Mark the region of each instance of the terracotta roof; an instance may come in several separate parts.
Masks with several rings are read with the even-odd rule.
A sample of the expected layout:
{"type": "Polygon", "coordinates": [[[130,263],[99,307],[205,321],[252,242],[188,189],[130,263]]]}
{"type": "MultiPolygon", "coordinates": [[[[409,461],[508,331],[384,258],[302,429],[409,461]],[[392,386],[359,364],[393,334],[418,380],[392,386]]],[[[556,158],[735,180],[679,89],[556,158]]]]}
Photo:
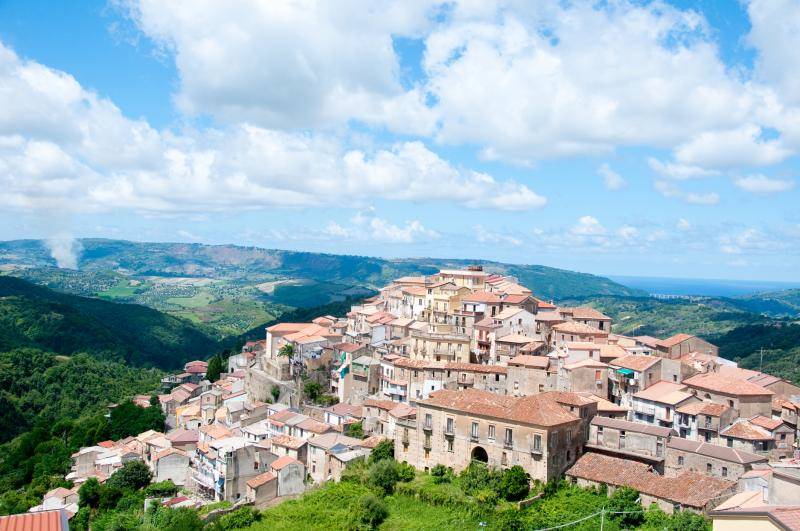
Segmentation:
{"type": "Polygon", "coordinates": [[[666,339],[658,341],[659,346],[670,348],[684,341],[694,338],[695,336],[683,333],[679,333],[672,336],[666,339]]]}
{"type": "Polygon", "coordinates": [[[177,429],[167,434],[165,437],[173,443],[184,443],[197,442],[199,438],[198,430],[177,429]]]}
{"type": "Polygon", "coordinates": [[[759,441],[772,440],[771,434],[763,428],[753,425],[747,420],[743,419],[739,419],[728,427],[720,431],[720,436],[731,437],[744,440],[759,441]]]}
{"type": "Polygon", "coordinates": [[[474,363],[452,362],[447,362],[445,365],[445,369],[457,371],[472,372],[496,374],[507,374],[507,367],[496,365],[486,365],[474,363]]]}
{"type": "Polygon", "coordinates": [[[364,407],[373,407],[384,410],[388,411],[396,407],[397,403],[390,400],[384,400],[371,398],[367,398],[364,402],[364,407]]]}
{"type": "Polygon", "coordinates": [[[283,423],[298,415],[299,413],[290,409],[283,409],[285,410],[279,411],[268,417],[269,422],[279,422],[283,423]]]}
{"type": "Polygon", "coordinates": [[[440,390],[432,393],[428,399],[417,401],[422,406],[430,406],[482,416],[490,417],[540,426],[551,426],[569,423],[579,420],[577,416],[570,414],[557,403],[558,393],[548,392],[522,397],[501,396],[491,392],[468,388],[460,391],[448,390],[440,390]]]}
{"type": "Polygon", "coordinates": [[[726,405],[707,402],[697,402],[681,406],[676,410],[677,412],[690,415],[698,415],[702,414],[708,416],[719,417],[730,408],[726,405]]]}
{"type": "Polygon", "coordinates": [[[357,406],[344,403],[338,403],[324,409],[326,411],[332,413],[336,415],[341,416],[347,415],[358,418],[362,417],[362,406],[357,406]]]}
{"type": "Polygon", "coordinates": [[[629,355],[615,359],[610,362],[610,365],[617,367],[628,369],[639,372],[646,370],[661,361],[661,358],[655,356],[637,355],[629,355]]]}
{"type": "Polygon", "coordinates": [[[652,401],[672,405],[676,405],[684,401],[693,397],[693,395],[687,391],[687,387],[684,385],[666,381],[660,381],[634,394],[634,398],[652,401]]]}
{"type": "Polygon", "coordinates": [[[772,431],[778,428],[783,425],[783,421],[779,419],[775,419],[769,418],[761,415],[757,415],[749,419],[751,424],[764,428],[768,430],[772,431]]]}
{"type": "Polygon", "coordinates": [[[185,452],[176,448],[168,448],[164,450],[155,454],[155,455],[152,459],[153,463],[161,459],[170,455],[177,454],[183,456],[188,456],[185,452]]]}
{"type": "Polygon", "coordinates": [[[416,417],[416,408],[415,408],[403,403],[399,403],[396,407],[389,411],[389,415],[397,418],[416,417]]]}
{"type": "Polygon", "coordinates": [[[638,433],[642,433],[662,437],[668,437],[675,432],[670,428],[629,421],[620,419],[616,419],[605,417],[595,416],[591,422],[592,425],[606,427],[614,429],[638,433]]]}
{"type": "Polygon", "coordinates": [[[219,439],[232,436],[232,432],[227,428],[220,425],[215,424],[211,425],[200,426],[199,430],[210,437],[214,439],[219,439]]]}
{"type": "Polygon", "coordinates": [[[565,473],[570,476],[615,486],[629,486],[645,494],[693,508],[702,509],[711,501],[734,489],[737,482],[712,477],[692,471],[687,471],[676,477],[665,477],[652,472],[647,464],[594,453],[586,453],[565,473]]]}
{"type": "Polygon", "coordinates": [[[291,464],[298,463],[301,462],[291,456],[287,455],[283,455],[271,463],[271,467],[273,471],[278,471],[282,469],[291,464]]]}
{"type": "Polygon", "coordinates": [[[267,483],[276,479],[278,477],[272,472],[266,472],[261,474],[254,477],[246,482],[247,486],[255,489],[267,483]]]}
{"type": "Polygon", "coordinates": [[[372,449],[376,447],[381,441],[387,440],[387,438],[382,435],[374,435],[360,441],[363,448],[368,448],[372,449]]]}
{"type": "Polygon", "coordinates": [[[508,366],[519,366],[532,368],[547,369],[550,362],[550,358],[544,356],[520,355],[508,359],[508,366]]]}
{"type": "Polygon", "coordinates": [[[576,362],[564,365],[563,368],[569,370],[580,368],[605,368],[610,367],[606,363],[596,360],[589,358],[576,362]]]}
{"type": "Polygon", "coordinates": [[[510,343],[522,345],[526,345],[532,342],[536,341],[536,338],[531,337],[520,334],[509,334],[502,337],[496,339],[496,342],[506,343],[510,343]]]}
{"type": "Polygon", "coordinates": [[[305,445],[307,441],[288,435],[279,435],[270,439],[272,445],[280,446],[292,449],[298,449],[305,445]]]}
{"type": "MultiPolygon", "coordinates": [[[[791,531],[800,530],[800,505],[790,506],[763,505],[763,501],[761,506],[747,506],[713,511],[709,514],[714,517],[736,516],[745,517],[752,522],[752,517],[765,517],[777,524],[776,529],[783,529],[791,531]]],[[[755,525],[751,523],[751,527],[755,525]]]]}
{"type": "Polygon", "coordinates": [[[604,358],[618,358],[623,357],[629,355],[628,351],[620,345],[616,344],[601,344],[599,346],[601,359],[604,358]]]}
{"type": "Polygon", "coordinates": [[[78,488],[69,489],[62,487],[57,487],[47,492],[43,497],[44,499],[51,498],[65,498],[76,493],[78,488]]]}
{"type": "Polygon", "coordinates": [[[461,297],[461,302],[477,302],[493,304],[499,304],[501,300],[499,295],[490,292],[482,291],[476,291],[465,295],[461,297]]]}
{"type": "Polygon", "coordinates": [[[566,321],[568,322],[559,323],[553,326],[553,330],[563,333],[582,335],[607,336],[609,332],[604,331],[583,323],[572,321],[566,321]]]}
{"type": "Polygon", "coordinates": [[[302,330],[307,327],[314,323],[292,323],[286,322],[284,323],[279,323],[266,328],[267,332],[274,333],[287,333],[296,332],[302,330]]]}
{"type": "Polygon", "coordinates": [[[333,428],[331,425],[309,418],[297,424],[297,427],[303,430],[318,434],[325,433],[333,428]]]}
{"type": "Polygon", "coordinates": [[[767,457],[718,445],[676,437],[671,437],[667,444],[667,447],[675,450],[680,450],[740,464],[749,464],[761,462],[767,462],[767,457]]]}
{"type": "Polygon", "coordinates": [[[0,516],[0,531],[66,531],[68,527],[66,511],[59,510],[18,514],[7,516],[0,516]]]}
{"type": "Polygon", "coordinates": [[[539,341],[533,341],[525,345],[519,349],[519,352],[536,352],[546,346],[545,342],[539,341]]]}
{"type": "Polygon", "coordinates": [[[523,293],[521,294],[510,294],[506,295],[503,299],[503,304],[521,304],[532,297],[528,294],[523,293]]]}
{"type": "Polygon", "coordinates": [[[570,308],[563,308],[562,311],[566,310],[571,312],[574,320],[611,320],[610,317],[591,307],[574,307],[570,308]]]}
{"type": "Polygon", "coordinates": [[[538,312],[536,316],[536,321],[545,322],[565,322],[566,319],[559,313],[556,311],[547,311],[545,312],[538,312]]]}
{"type": "Polygon", "coordinates": [[[743,380],[733,378],[714,373],[696,374],[683,382],[689,386],[708,391],[734,396],[770,396],[774,394],[772,391],[753,383],[743,380]]]}

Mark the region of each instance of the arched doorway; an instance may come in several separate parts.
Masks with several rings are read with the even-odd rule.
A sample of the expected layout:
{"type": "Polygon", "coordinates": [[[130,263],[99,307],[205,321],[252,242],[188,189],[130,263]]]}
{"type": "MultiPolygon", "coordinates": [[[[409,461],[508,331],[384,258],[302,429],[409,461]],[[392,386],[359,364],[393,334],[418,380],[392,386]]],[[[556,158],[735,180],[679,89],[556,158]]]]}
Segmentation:
{"type": "Polygon", "coordinates": [[[477,446],[471,451],[471,459],[485,463],[488,463],[488,455],[486,451],[483,447],[477,446]]]}

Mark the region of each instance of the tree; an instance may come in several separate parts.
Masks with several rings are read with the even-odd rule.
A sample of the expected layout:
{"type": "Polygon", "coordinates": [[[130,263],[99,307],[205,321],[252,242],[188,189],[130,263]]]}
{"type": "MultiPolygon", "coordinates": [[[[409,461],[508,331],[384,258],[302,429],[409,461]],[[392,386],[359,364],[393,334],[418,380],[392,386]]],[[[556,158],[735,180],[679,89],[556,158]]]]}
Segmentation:
{"type": "Polygon", "coordinates": [[[386,505],[382,500],[371,494],[366,494],[360,498],[354,509],[352,517],[355,529],[375,529],[385,520],[388,515],[388,509],[386,505]]]}
{"type": "Polygon", "coordinates": [[[130,400],[126,400],[118,405],[116,408],[112,409],[105,435],[109,438],[115,440],[122,439],[129,436],[138,434],[148,430],[163,431],[165,419],[164,414],[160,407],[154,407],[142,408],[135,404],[130,400]]]}
{"type": "Polygon", "coordinates": [[[607,508],[608,512],[617,512],[626,514],[621,514],[611,515],[611,518],[619,522],[620,526],[626,529],[638,527],[644,520],[644,512],[642,507],[639,502],[640,495],[638,491],[629,487],[621,487],[615,490],[608,503],[607,508]]]}
{"type": "Polygon", "coordinates": [[[115,487],[120,489],[137,490],[145,487],[149,485],[152,479],[152,473],[147,465],[141,461],[136,460],[125,463],[120,469],[113,473],[106,483],[106,487],[115,487]]]}
{"type": "Polygon", "coordinates": [[[252,507],[242,507],[219,518],[216,526],[212,526],[212,529],[223,531],[241,529],[247,528],[261,519],[261,513],[252,507]]]}
{"type": "Polygon", "coordinates": [[[509,501],[518,501],[524,499],[530,491],[530,485],[529,476],[520,465],[515,465],[510,468],[505,470],[500,481],[499,492],[502,497],[509,501]]]}
{"type": "Polygon", "coordinates": [[[388,438],[379,442],[375,447],[370,454],[369,459],[370,464],[386,459],[394,459],[394,442],[388,438]]]}
{"type": "Polygon", "coordinates": [[[79,499],[79,507],[87,507],[96,508],[99,504],[101,491],[101,487],[96,477],[90,477],[82,484],[78,491],[79,499]]]}
{"type": "Polygon", "coordinates": [[[225,372],[225,368],[224,363],[222,358],[219,354],[215,354],[209,361],[206,373],[205,379],[213,383],[219,380],[222,373],[225,372]]]}
{"type": "Polygon", "coordinates": [[[437,464],[432,468],[430,473],[433,479],[434,483],[438,484],[445,483],[450,481],[449,469],[442,464],[437,464]]]}
{"type": "Polygon", "coordinates": [[[204,524],[197,512],[189,508],[169,509],[164,507],[160,507],[151,515],[151,521],[153,526],[160,531],[200,531],[204,528],[204,524]]]}
{"type": "Polygon", "coordinates": [[[346,432],[347,436],[360,439],[364,437],[362,422],[354,422],[347,425],[346,432]]]}
{"type": "Polygon", "coordinates": [[[397,462],[393,460],[385,459],[375,463],[369,468],[368,479],[370,485],[378,490],[384,495],[388,495],[393,493],[395,484],[399,481],[399,476],[397,468],[397,462]]]}
{"type": "Polygon", "coordinates": [[[278,401],[281,393],[280,387],[277,385],[273,385],[270,392],[273,398],[273,401],[276,402],[278,401]]]}
{"type": "Polygon", "coordinates": [[[304,392],[307,397],[313,402],[317,401],[322,391],[322,388],[320,384],[314,381],[307,381],[304,386],[304,392]]]}
{"type": "Polygon", "coordinates": [[[146,489],[146,493],[148,496],[159,497],[163,498],[164,497],[175,495],[179,488],[170,480],[166,480],[161,482],[151,484],[146,489]]]}
{"type": "Polygon", "coordinates": [[[278,354],[280,356],[292,357],[294,354],[294,347],[291,343],[286,343],[279,349],[278,354]]]}
{"type": "Polygon", "coordinates": [[[477,491],[484,489],[499,490],[500,474],[491,469],[484,463],[477,461],[473,461],[458,476],[458,484],[464,492],[470,495],[477,491]]]}

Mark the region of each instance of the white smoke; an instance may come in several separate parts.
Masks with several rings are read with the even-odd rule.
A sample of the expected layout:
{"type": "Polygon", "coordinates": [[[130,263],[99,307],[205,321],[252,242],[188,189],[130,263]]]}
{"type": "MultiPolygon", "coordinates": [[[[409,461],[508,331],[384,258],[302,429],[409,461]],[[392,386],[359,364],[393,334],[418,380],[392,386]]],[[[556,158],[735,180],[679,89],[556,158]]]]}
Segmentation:
{"type": "Polygon", "coordinates": [[[78,259],[82,249],[80,242],[75,239],[71,234],[65,233],[59,233],[45,240],[45,243],[48,248],[53,259],[55,259],[59,268],[78,269],[78,259]]]}

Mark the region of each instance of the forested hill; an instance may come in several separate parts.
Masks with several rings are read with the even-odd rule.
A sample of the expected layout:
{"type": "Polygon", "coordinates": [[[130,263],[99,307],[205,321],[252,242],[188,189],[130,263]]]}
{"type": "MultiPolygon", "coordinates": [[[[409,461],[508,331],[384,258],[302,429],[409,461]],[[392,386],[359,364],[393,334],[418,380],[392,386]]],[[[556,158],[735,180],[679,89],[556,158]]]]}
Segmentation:
{"type": "MultiPolygon", "coordinates": [[[[301,252],[230,245],[214,245],[171,243],[149,243],[102,239],[82,239],[78,266],[81,271],[118,271],[130,275],[164,275],[237,279],[243,281],[250,281],[268,276],[309,279],[363,286],[371,288],[381,287],[398,276],[431,274],[442,268],[455,268],[477,263],[482,264],[487,271],[515,276],[539,296],[556,299],[594,295],[645,295],[641,291],[624,286],[604,277],[537,265],[508,264],[482,260],[459,260],[424,258],[397,259],[301,252]]],[[[55,263],[43,242],[38,240],[0,241],[0,264],[10,268],[31,268],[53,267],[55,263]]]]}
{"type": "Polygon", "coordinates": [[[34,347],[66,355],[85,352],[99,359],[122,361],[134,366],[149,366],[174,370],[190,359],[205,359],[217,350],[219,345],[191,323],[143,306],[117,303],[56,292],[13,277],[0,276],[0,352],[21,347],[34,347]]]}

